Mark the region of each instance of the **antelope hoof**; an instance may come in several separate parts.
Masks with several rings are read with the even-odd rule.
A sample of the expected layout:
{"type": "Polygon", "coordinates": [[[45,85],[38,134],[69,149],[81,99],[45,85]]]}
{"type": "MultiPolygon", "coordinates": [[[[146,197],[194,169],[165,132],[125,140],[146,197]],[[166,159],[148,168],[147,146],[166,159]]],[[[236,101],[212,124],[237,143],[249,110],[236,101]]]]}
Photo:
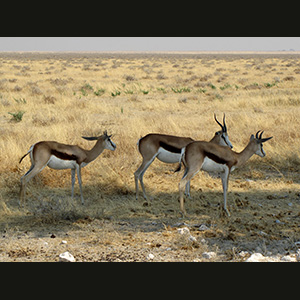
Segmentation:
{"type": "Polygon", "coordinates": [[[225,208],[222,206],[221,205],[220,211],[220,215],[221,219],[223,217],[230,217],[230,213],[227,208],[225,208]]]}
{"type": "Polygon", "coordinates": [[[181,216],[181,218],[186,218],[187,216],[187,214],[185,210],[183,211],[181,211],[179,212],[181,216]]]}
{"type": "Polygon", "coordinates": [[[225,211],[228,217],[230,217],[230,213],[227,208],[224,208],[225,211]]]}

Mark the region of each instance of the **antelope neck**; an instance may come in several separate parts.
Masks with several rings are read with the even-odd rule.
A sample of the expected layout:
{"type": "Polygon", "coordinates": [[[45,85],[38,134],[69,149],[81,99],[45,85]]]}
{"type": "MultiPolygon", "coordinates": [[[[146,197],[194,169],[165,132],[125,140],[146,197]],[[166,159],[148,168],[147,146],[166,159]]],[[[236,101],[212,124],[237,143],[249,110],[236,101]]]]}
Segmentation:
{"type": "Polygon", "coordinates": [[[93,148],[89,150],[85,151],[87,152],[87,158],[85,159],[85,163],[88,163],[94,160],[103,152],[104,148],[103,141],[101,140],[97,140],[97,141],[93,148]]]}
{"type": "Polygon", "coordinates": [[[254,153],[251,149],[252,145],[253,142],[251,140],[246,147],[239,153],[234,152],[238,157],[238,161],[236,165],[239,166],[243,165],[254,153]]]}

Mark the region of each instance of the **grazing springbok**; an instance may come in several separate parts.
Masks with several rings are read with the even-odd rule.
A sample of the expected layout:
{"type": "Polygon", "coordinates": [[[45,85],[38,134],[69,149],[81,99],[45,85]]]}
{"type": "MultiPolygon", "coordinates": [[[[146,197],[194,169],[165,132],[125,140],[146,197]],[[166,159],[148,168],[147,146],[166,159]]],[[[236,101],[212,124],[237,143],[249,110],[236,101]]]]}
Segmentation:
{"type": "Polygon", "coordinates": [[[21,178],[20,200],[19,204],[25,201],[26,187],[27,182],[40,172],[47,166],[53,169],[71,169],[72,191],[72,200],[74,195],[75,173],[75,169],[77,172],[77,176],[79,184],[81,196],[81,203],[84,204],[84,201],[82,193],[81,169],[94,160],[106,149],[114,151],[116,149],[116,145],[111,141],[111,135],[107,135],[106,130],[100,137],[81,137],[89,141],[98,140],[91,150],[86,150],[76,145],[71,145],[63,144],[53,141],[42,141],[32,145],[27,153],[20,159],[19,164],[29,153],[31,160],[31,166],[27,173],[23,176],[21,178]]]}
{"type": "MultiPolygon", "coordinates": [[[[181,158],[181,153],[182,149],[195,140],[189,137],[181,137],[169,135],[159,134],[149,134],[141,138],[140,138],[137,144],[138,145],[138,149],[143,159],[142,163],[139,167],[134,174],[135,178],[136,198],[138,200],[139,186],[138,180],[140,182],[143,192],[144,199],[147,200],[146,192],[143,181],[143,177],[146,171],[151,164],[154,160],[156,158],[165,163],[179,163],[181,158]]],[[[232,148],[233,147],[229,139],[227,132],[227,128],[225,122],[225,113],[223,119],[223,125],[218,121],[215,114],[214,115],[215,121],[221,126],[221,130],[216,132],[214,137],[212,138],[210,142],[225,146],[232,148]]],[[[190,186],[188,181],[186,188],[186,193],[189,195],[190,186]]]]}
{"type": "Polygon", "coordinates": [[[186,184],[189,181],[201,170],[208,172],[215,172],[219,173],[222,181],[224,201],[224,205],[223,207],[228,216],[231,216],[227,208],[227,193],[229,176],[230,172],[244,164],[251,156],[255,154],[263,158],[266,154],[263,149],[263,143],[272,138],[273,137],[262,138],[263,131],[258,135],[260,131],[258,131],[255,137],[251,134],[250,140],[244,150],[239,153],[233,151],[227,147],[221,146],[214,143],[202,141],[196,141],[187,145],[182,154],[182,160],[186,168],[185,172],[179,184],[179,195],[181,212],[185,215],[184,200],[183,191],[186,184]]]}

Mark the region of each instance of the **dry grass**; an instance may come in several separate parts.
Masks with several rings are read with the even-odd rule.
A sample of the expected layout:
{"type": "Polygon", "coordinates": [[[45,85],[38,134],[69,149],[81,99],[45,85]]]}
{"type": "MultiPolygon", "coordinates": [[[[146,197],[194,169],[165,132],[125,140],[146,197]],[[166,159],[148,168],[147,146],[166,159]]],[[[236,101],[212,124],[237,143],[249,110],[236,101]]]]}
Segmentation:
{"type": "Polygon", "coordinates": [[[57,260],[57,251],[66,246],[59,246],[58,239],[50,239],[50,233],[69,241],[69,249],[77,253],[78,260],[146,260],[147,254],[154,251],[156,260],[200,260],[202,251],[212,249],[218,252],[218,260],[238,260],[237,252],[262,246],[271,251],[293,251],[293,241],[299,240],[299,181],[300,75],[299,54],[246,54],[160,54],[53,54],[24,54],[2,53],[0,57],[0,175],[0,229],[3,235],[0,245],[0,257],[5,260],[57,260]],[[207,224],[212,229],[208,232],[195,232],[198,240],[205,238],[208,244],[195,246],[178,239],[173,225],[179,222],[178,183],[182,174],[173,174],[174,167],[155,162],[145,174],[146,189],[153,198],[152,204],[147,206],[142,199],[135,201],[133,174],[141,162],[136,146],[137,139],[150,132],[173,134],[208,140],[219,128],[212,118],[216,112],[220,119],[225,111],[230,139],[236,152],[242,150],[253,133],[263,129],[266,135],[275,137],[264,146],[267,155],[264,159],[253,157],[245,167],[233,173],[229,185],[229,205],[233,215],[230,220],[220,218],[218,206],[222,197],[220,180],[201,173],[192,182],[192,199],[185,204],[189,215],[188,224],[207,224]],[[29,184],[26,207],[19,210],[17,203],[20,177],[27,171],[30,165],[28,157],[19,165],[18,161],[34,142],[45,140],[53,140],[91,148],[93,143],[83,140],[81,135],[96,135],[107,129],[117,146],[116,152],[106,151],[94,162],[82,171],[86,207],[81,207],[77,197],[73,203],[70,198],[70,172],[46,169],[29,184]],[[42,239],[52,245],[50,249],[37,242],[42,239]]]}

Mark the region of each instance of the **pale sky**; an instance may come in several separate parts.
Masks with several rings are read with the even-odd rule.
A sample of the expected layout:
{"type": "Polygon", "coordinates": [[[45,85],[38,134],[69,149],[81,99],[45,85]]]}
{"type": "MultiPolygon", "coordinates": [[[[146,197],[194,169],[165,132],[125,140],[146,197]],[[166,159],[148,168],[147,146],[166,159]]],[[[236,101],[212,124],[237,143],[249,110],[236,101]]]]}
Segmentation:
{"type": "Polygon", "coordinates": [[[300,37],[0,37],[0,51],[280,51],[284,50],[287,51],[291,50],[300,51],[300,37]]]}

